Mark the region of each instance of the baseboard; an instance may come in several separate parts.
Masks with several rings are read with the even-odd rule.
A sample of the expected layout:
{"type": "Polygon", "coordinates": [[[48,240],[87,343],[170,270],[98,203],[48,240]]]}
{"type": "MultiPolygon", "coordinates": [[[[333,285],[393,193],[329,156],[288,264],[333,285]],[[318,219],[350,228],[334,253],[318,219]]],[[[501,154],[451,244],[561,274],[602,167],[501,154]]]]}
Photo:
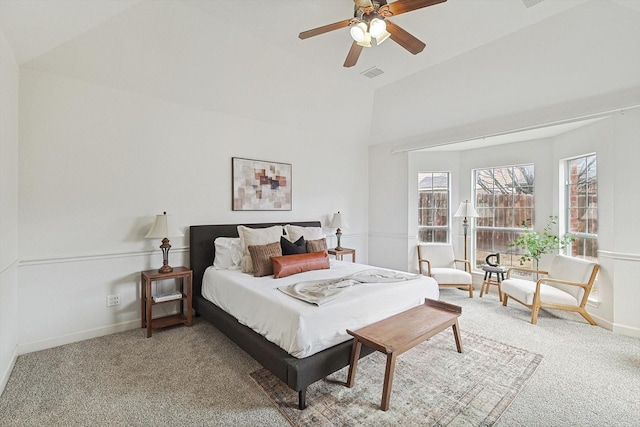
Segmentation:
{"type": "Polygon", "coordinates": [[[8,365],[0,378],[0,397],[1,397],[5,389],[7,383],[15,365],[18,355],[18,351],[17,346],[15,348],[9,364],[8,365]]]}
{"type": "Polygon", "coordinates": [[[595,320],[598,326],[602,327],[612,332],[617,335],[627,336],[635,338],[640,338],[640,328],[624,325],[608,321],[600,317],[590,313],[591,317],[595,320]]]}
{"type": "Polygon", "coordinates": [[[592,313],[590,313],[588,309],[587,311],[591,317],[595,320],[598,326],[613,332],[614,324],[609,321],[592,313]]]}
{"type": "Polygon", "coordinates": [[[635,338],[640,338],[640,328],[631,327],[631,326],[622,325],[614,323],[613,326],[612,330],[614,334],[627,336],[635,338]]]}
{"type": "Polygon", "coordinates": [[[17,350],[17,354],[21,355],[33,352],[47,349],[85,340],[137,328],[140,328],[140,319],[137,319],[129,321],[103,327],[78,332],[28,343],[19,344],[17,350]]]}

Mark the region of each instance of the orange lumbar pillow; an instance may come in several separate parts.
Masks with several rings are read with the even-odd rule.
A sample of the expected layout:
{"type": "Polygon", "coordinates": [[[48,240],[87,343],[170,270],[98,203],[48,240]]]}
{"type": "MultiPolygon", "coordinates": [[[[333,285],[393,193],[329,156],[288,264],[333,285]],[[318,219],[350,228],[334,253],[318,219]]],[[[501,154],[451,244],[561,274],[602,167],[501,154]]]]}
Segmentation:
{"type": "Polygon", "coordinates": [[[325,269],[330,269],[330,264],[328,254],[324,251],[316,252],[283,256],[273,256],[271,259],[273,264],[274,278],[280,278],[307,271],[325,269]]]}

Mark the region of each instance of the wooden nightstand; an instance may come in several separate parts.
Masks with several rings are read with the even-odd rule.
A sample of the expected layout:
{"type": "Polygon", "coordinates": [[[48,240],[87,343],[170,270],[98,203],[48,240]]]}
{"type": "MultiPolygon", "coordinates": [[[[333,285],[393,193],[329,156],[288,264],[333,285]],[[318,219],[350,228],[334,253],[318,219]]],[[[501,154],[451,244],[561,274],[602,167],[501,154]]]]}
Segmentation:
{"type": "Polygon", "coordinates": [[[157,269],[145,271],[141,272],[141,318],[142,328],[147,328],[147,338],[152,336],[152,329],[160,328],[183,323],[188,326],[192,326],[192,285],[193,271],[185,267],[174,267],[173,272],[167,273],[159,273],[157,269]],[[166,279],[181,279],[181,296],[164,301],[157,302],[153,300],[152,289],[152,282],[166,279]],[[155,319],[152,318],[152,306],[163,303],[180,301],[180,313],[155,319]],[[186,313],[184,306],[186,302],[186,313]]]}
{"type": "Polygon", "coordinates": [[[356,251],[355,249],[345,248],[340,249],[342,250],[338,250],[334,249],[328,249],[328,251],[327,251],[330,255],[334,255],[337,260],[343,260],[343,256],[346,255],[351,255],[352,259],[352,262],[355,263],[356,261],[356,251]]]}

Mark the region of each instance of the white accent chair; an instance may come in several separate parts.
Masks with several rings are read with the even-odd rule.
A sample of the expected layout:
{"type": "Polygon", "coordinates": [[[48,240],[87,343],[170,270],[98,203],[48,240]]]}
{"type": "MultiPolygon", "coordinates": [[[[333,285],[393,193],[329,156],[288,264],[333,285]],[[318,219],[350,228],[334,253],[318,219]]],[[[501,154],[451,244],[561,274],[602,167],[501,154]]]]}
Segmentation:
{"type": "Polygon", "coordinates": [[[433,278],[438,283],[439,287],[453,287],[461,289],[468,290],[470,298],[473,298],[473,288],[470,262],[466,260],[456,259],[454,253],[452,245],[448,244],[437,244],[422,244],[417,246],[418,263],[418,267],[420,274],[425,274],[433,278]],[[462,263],[464,266],[464,270],[459,269],[456,263],[462,263]],[[426,270],[422,267],[426,263],[426,270]]]}
{"type": "Polygon", "coordinates": [[[556,255],[553,260],[548,272],[544,271],[515,267],[510,268],[507,272],[507,278],[502,281],[503,306],[507,306],[507,300],[511,298],[532,310],[531,324],[536,324],[540,307],[546,307],[578,312],[593,326],[597,324],[585,309],[589,294],[596,278],[599,267],[597,263],[583,259],[562,255],[556,255]],[[539,274],[547,276],[534,281],[522,278],[514,278],[511,273],[516,271],[527,272],[532,275],[539,274]]]}

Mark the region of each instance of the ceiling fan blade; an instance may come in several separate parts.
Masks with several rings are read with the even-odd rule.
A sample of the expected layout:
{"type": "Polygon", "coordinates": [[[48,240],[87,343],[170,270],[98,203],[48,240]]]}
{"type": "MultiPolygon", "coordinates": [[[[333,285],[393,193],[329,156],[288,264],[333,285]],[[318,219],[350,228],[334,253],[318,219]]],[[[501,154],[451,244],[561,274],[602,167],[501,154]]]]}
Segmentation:
{"type": "Polygon", "coordinates": [[[352,18],[346,20],[337,22],[323,26],[313,29],[301,32],[299,35],[299,39],[304,39],[322,34],[349,26],[352,20],[352,18]]]}
{"type": "Polygon", "coordinates": [[[394,16],[397,15],[440,3],[447,1],[445,0],[397,0],[399,1],[389,2],[387,5],[389,10],[394,16]]]}
{"type": "Polygon", "coordinates": [[[397,25],[390,21],[386,20],[387,27],[387,31],[391,34],[390,38],[404,48],[414,55],[423,51],[426,46],[427,45],[397,25]]]}
{"type": "Polygon", "coordinates": [[[346,67],[350,67],[354,66],[357,62],[363,47],[359,45],[354,41],[350,49],[343,66],[346,67]]]}

